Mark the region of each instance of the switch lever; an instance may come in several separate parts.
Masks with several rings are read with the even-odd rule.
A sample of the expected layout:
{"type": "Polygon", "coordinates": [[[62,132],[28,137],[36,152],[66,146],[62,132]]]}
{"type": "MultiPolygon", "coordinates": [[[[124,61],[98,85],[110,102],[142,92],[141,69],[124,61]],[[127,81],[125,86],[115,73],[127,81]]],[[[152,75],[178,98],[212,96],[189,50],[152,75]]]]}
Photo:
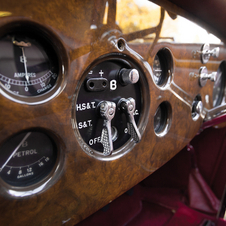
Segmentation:
{"type": "Polygon", "coordinates": [[[126,114],[128,120],[127,124],[128,130],[128,132],[136,143],[138,143],[141,139],[141,135],[138,129],[134,119],[134,115],[135,107],[136,107],[135,100],[132,98],[127,98],[129,99],[122,98],[119,102],[120,109],[126,114]]]}
{"type": "Polygon", "coordinates": [[[103,147],[104,147],[103,154],[106,156],[110,155],[112,153],[113,149],[112,135],[111,128],[111,121],[114,117],[116,108],[116,104],[114,102],[106,101],[101,101],[99,105],[100,113],[101,116],[104,120],[100,143],[102,143],[103,147]]]}

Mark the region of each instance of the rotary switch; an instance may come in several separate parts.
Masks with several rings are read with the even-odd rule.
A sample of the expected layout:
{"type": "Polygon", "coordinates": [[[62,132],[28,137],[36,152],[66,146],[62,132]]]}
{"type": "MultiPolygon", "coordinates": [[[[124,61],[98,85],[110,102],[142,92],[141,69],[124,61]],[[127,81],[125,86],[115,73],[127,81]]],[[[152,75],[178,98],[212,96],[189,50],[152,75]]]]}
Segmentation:
{"type": "Polygon", "coordinates": [[[145,76],[144,75],[137,65],[131,61],[119,58],[109,59],[109,58],[96,64],[85,73],[83,82],[79,88],[73,111],[74,127],[75,131],[79,134],[80,139],[79,140],[85,152],[99,159],[103,159],[116,156],[121,156],[123,152],[129,152],[125,149],[130,148],[141,140],[141,134],[139,130],[139,122],[143,108],[142,107],[143,100],[142,95],[142,90],[140,78],[145,76]]]}

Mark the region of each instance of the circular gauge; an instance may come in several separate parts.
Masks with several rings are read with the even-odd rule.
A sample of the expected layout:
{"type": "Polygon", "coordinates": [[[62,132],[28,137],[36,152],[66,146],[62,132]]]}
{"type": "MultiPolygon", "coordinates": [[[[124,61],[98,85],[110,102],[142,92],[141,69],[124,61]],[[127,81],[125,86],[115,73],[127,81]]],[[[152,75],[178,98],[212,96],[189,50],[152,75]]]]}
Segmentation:
{"type": "Polygon", "coordinates": [[[172,57],[170,51],[166,48],[162,48],[164,49],[159,50],[157,54],[156,54],[153,62],[153,66],[154,82],[159,86],[163,86],[169,83],[171,79],[172,69],[172,61],[173,63],[172,57]]]}
{"type": "Polygon", "coordinates": [[[58,59],[54,51],[50,45],[44,40],[38,36],[27,35],[21,32],[15,32],[7,35],[0,39],[0,80],[1,84],[5,91],[16,96],[21,97],[32,97],[39,96],[48,92],[53,89],[55,85],[58,78],[59,68],[58,59]]]}
{"type": "MultiPolygon", "coordinates": [[[[124,61],[120,60],[106,60],[96,65],[87,73],[87,77],[80,89],[76,105],[76,113],[77,127],[84,141],[93,149],[102,155],[103,151],[103,145],[100,141],[104,123],[105,122],[98,111],[98,107],[101,101],[113,101],[117,107],[121,98],[134,98],[136,109],[134,113],[134,119],[137,124],[139,120],[141,109],[141,96],[140,83],[125,85],[120,83],[121,80],[118,77],[119,72],[124,68],[129,69],[130,65],[124,61]],[[102,88],[100,92],[99,85],[99,80],[102,88]]],[[[117,109],[117,111],[111,122],[112,137],[114,150],[118,149],[126,143],[132,136],[128,133],[126,114],[117,109]]]]}
{"type": "Polygon", "coordinates": [[[225,91],[226,79],[226,62],[222,62],[219,67],[217,73],[217,78],[214,84],[213,89],[213,107],[215,107],[221,104],[224,96],[225,91]]]}
{"type": "Polygon", "coordinates": [[[171,107],[169,103],[165,101],[160,104],[157,109],[154,116],[154,130],[156,134],[156,135],[160,136],[164,136],[168,131],[169,130],[171,114],[171,107]]]}
{"type": "Polygon", "coordinates": [[[51,172],[55,165],[57,157],[57,150],[55,145],[51,138],[45,134],[40,132],[24,132],[14,136],[10,139],[5,142],[0,148],[0,176],[7,184],[18,187],[24,187],[32,185],[38,182],[46,177],[51,172]]]}

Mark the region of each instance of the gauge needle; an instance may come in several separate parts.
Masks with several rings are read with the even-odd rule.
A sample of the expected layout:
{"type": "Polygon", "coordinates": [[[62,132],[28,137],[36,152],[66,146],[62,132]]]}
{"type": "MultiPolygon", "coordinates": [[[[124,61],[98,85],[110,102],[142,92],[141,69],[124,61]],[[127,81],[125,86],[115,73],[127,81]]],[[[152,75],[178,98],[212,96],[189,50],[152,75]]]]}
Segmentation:
{"type": "Polygon", "coordinates": [[[24,47],[30,47],[31,45],[31,43],[30,42],[20,41],[16,41],[14,36],[12,39],[13,44],[17,46],[21,47],[22,51],[23,62],[24,64],[25,73],[25,77],[28,83],[29,83],[29,77],[27,71],[27,66],[26,61],[27,63],[24,51],[24,47]]]}
{"type": "Polygon", "coordinates": [[[21,47],[22,50],[23,60],[25,72],[25,77],[28,83],[29,83],[29,77],[27,71],[27,67],[26,63],[27,61],[25,56],[24,49],[25,48],[21,47]]]}
{"type": "Polygon", "coordinates": [[[7,160],[6,161],[2,166],[0,169],[0,173],[4,168],[14,155],[20,147],[30,135],[31,133],[32,132],[28,132],[19,144],[14,150],[7,160]]]}

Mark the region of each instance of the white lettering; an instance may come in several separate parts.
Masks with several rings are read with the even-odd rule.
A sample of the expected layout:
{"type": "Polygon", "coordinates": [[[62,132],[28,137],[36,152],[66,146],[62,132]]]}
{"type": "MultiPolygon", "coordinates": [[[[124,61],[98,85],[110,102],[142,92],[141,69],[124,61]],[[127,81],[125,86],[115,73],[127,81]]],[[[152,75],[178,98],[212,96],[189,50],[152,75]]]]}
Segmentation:
{"type": "Polygon", "coordinates": [[[111,80],[110,83],[110,89],[112,90],[116,90],[117,88],[117,81],[115,80],[111,80]]]}
{"type": "MultiPolygon", "coordinates": [[[[26,73],[19,73],[15,72],[14,75],[14,77],[25,77],[26,75],[26,73]]],[[[30,77],[36,77],[36,73],[27,73],[27,76],[30,77]]]]}
{"type": "Polygon", "coordinates": [[[96,108],[95,103],[95,102],[90,102],[92,103],[88,103],[76,104],[76,111],[83,111],[89,109],[91,109],[94,108],[92,109],[96,108]]]}
{"type": "Polygon", "coordinates": [[[40,93],[46,90],[47,89],[51,88],[53,86],[50,84],[44,87],[45,88],[39,89],[37,91],[37,93],[40,93]]]}
{"type": "Polygon", "coordinates": [[[20,151],[15,153],[13,157],[13,158],[17,157],[21,157],[25,156],[38,154],[36,149],[29,149],[31,150],[20,151]]]}
{"type": "Polygon", "coordinates": [[[133,114],[134,115],[139,115],[139,114],[138,110],[135,110],[133,114]]]}
{"type": "Polygon", "coordinates": [[[57,78],[57,74],[54,73],[52,76],[53,79],[56,79],[57,78]]]}
{"type": "Polygon", "coordinates": [[[23,63],[27,62],[26,57],[22,56],[20,56],[20,62],[23,63]]]}
{"type": "Polygon", "coordinates": [[[45,83],[43,82],[40,84],[42,88],[45,87],[45,83]]]}
{"type": "Polygon", "coordinates": [[[11,85],[9,84],[5,84],[6,89],[10,89],[11,87],[11,85]]]}
{"type": "Polygon", "coordinates": [[[80,122],[78,124],[78,128],[81,129],[89,127],[93,126],[92,125],[92,120],[86,120],[88,121],[80,122]]]}
{"type": "Polygon", "coordinates": [[[90,139],[89,141],[89,145],[92,146],[93,144],[100,143],[101,137],[100,136],[93,139],[90,139]]]}
{"type": "Polygon", "coordinates": [[[30,175],[34,175],[34,173],[33,172],[29,172],[27,173],[22,175],[18,175],[17,178],[18,179],[30,176],[30,175]]]}

